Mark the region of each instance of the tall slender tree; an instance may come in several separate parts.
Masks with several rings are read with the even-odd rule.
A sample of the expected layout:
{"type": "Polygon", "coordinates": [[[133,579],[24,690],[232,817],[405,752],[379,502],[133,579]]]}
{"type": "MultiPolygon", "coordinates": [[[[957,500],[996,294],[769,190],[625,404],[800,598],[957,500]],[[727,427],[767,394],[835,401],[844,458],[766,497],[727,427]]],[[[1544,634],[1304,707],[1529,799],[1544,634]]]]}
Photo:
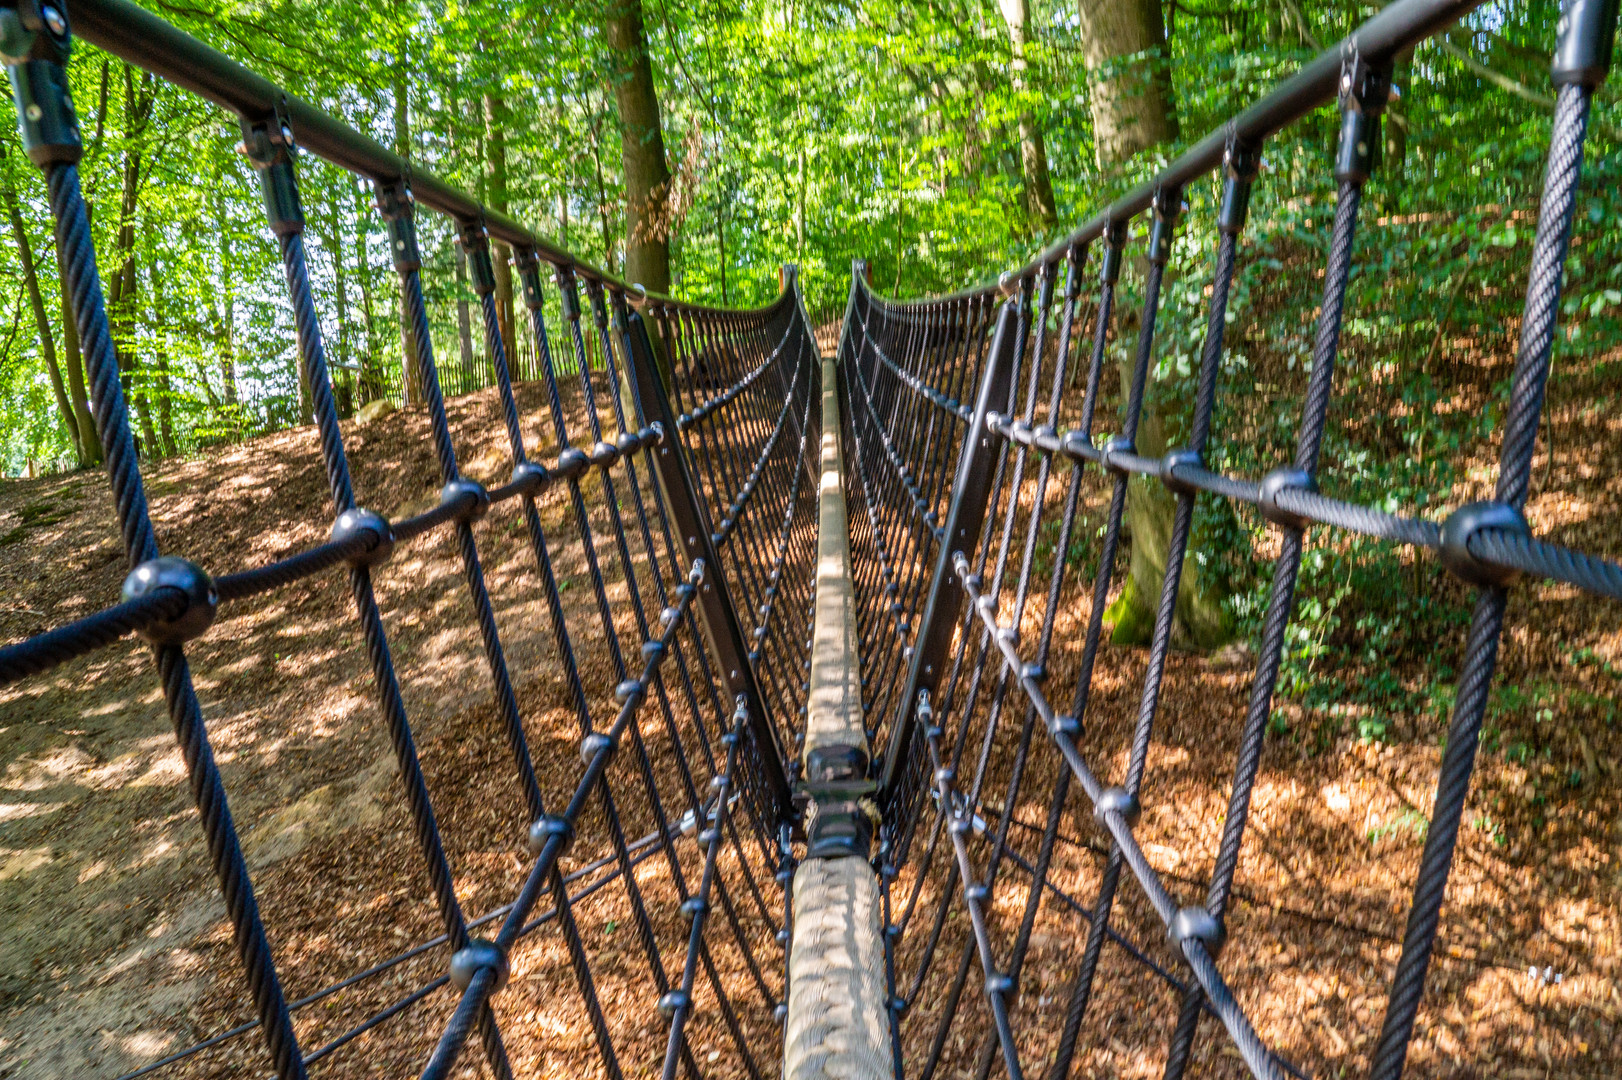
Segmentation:
{"type": "Polygon", "coordinates": [[[620,122],[626,215],[625,258],[624,275],[656,292],[668,293],[670,286],[670,177],[663,137],[660,107],[648,51],[641,0],[610,0],[606,31],[613,62],[614,87],[620,122]]]}

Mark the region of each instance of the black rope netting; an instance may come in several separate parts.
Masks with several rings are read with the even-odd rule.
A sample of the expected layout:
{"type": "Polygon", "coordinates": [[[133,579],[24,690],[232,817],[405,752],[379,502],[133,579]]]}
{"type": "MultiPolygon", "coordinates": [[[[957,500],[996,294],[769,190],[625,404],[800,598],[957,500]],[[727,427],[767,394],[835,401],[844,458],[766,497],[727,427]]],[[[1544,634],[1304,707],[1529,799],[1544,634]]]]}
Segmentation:
{"type": "MultiPolygon", "coordinates": [[[[0,686],[50,670],[137,632],[149,639],[255,1011],[253,1018],[126,1075],[148,1075],[257,1030],[283,1080],[449,988],[448,1018],[420,1075],[448,1076],[472,1040],[495,1077],[512,1076],[501,998],[518,941],[554,923],[606,1076],[641,1071],[597,989],[605,969],[577,925],[576,906],[610,888],[628,910],[632,943],[614,961],[635,970],[663,1024],[662,1077],[776,1073],[787,994],[799,773],[810,664],[821,437],[820,358],[791,267],[780,298],[758,311],[725,311],[658,298],[582,263],[122,0],[82,0],[72,11],[90,39],[236,112],[279,246],[335,521],[330,541],[270,564],[215,575],[159,550],[136,457],[78,175],[79,135],[66,90],[67,20],[39,4],[2,8],[27,55],[8,58],[28,155],[46,174],[57,241],[130,570],[121,604],[0,650],[0,686]],[[293,1001],[288,1001],[183,649],[239,603],[344,566],[423,872],[443,932],[293,1001]],[[403,338],[425,405],[441,497],[435,508],[391,523],[356,497],[306,262],[295,153],[302,146],[373,181],[403,299],[403,338]],[[497,809],[525,854],[517,893],[474,918],[464,910],[372,582],[392,553],[446,528],[453,540],[493,694],[492,721],[518,790],[497,809]],[[512,473],[489,490],[463,474],[436,366],[415,228],[419,203],[452,217],[480,305],[512,473]],[[549,639],[579,735],[579,763],[538,762],[481,560],[481,522],[516,511],[545,605],[549,639]],[[299,1044],[294,1014],[438,950],[445,970],[316,1048],[299,1044]],[[536,347],[514,365],[497,306],[492,239],[511,248],[536,347]],[[564,601],[555,559],[577,549],[591,589],[584,614],[564,601]],[[540,380],[545,432],[526,431],[510,364],[540,380]],[[721,1066],[694,1056],[694,1024],[729,1053],[721,1066]],[[561,860],[580,836],[593,846],[567,874],[561,860]]],[[[1622,598],[1622,565],[1532,537],[1523,515],[1592,98],[1609,62],[1614,4],[1568,3],[1554,66],[1557,106],[1495,495],[1435,523],[1316,492],[1363,188],[1372,170],[1393,55],[1467,14],[1468,0],[1401,0],[1141,188],[998,286],[910,304],[875,297],[858,263],[837,357],[860,677],[881,818],[878,858],[894,1075],[931,1080],[967,1052],[974,1077],[1071,1074],[1110,943],[1177,993],[1164,1075],[1180,1077],[1194,1054],[1202,1015],[1216,1019],[1255,1076],[1305,1075],[1262,1042],[1218,965],[1309,530],[1317,526],[1426,550],[1478,591],[1430,820],[1371,1074],[1383,1080],[1401,1075],[1433,948],[1512,584],[1524,574],[1622,598]],[[1200,495],[1251,506],[1278,531],[1271,587],[1215,861],[1199,903],[1181,901],[1135,834],[1200,495]],[[1230,291],[1264,139],[1331,99],[1343,114],[1323,294],[1292,460],[1257,481],[1208,469],[1230,291]],[[1157,478],[1177,500],[1147,663],[1119,777],[1086,735],[1132,478],[1157,478]],[[1223,188],[1188,444],[1157,458],[1137,451],[1166,267],[1188,184],[1220,168],[1223,188]],[[1122,266],[1129,257],[1144,265],[1141,317],[1123,370],[1121,426],[1107,439],[1097,429],[1122,266]],[[1032,1008],[1028,965],[1040,927],[1055,920],[1081,934],[1060,1009],[1032,1008]],[[1096,893],[1081,899],[1055,873],[1060,847],[1092,849],[1063,827],[1068,814],[1100,837],[1096,893]],[[1175,962],[1124,929],[1121,909],[1140,899],[1167,933],[1175,962]],[[1109,487],[1102,529],[1083,532],[1083,500],[1090,467],[1109,487]],[[1096,570],[1087,582],[1066,553],[1095,541],[1096,570]],[[1132,251],[1130,223],[1147,214],[1147,246],[1132,251]],[[1079,655],[1054,653],[1058,634],[1080,635],[1079,655]],[[999,901],[1019,912],[1010,934],[992,913],[999,901]]]]}
{"type": "MultiPolygon", "coordinates": [[[[555,459],[530,459],[499,322],[487,218],[465,213],[456,220],[484,323],[512,465],[511,481],[490,491],[462,474],[439,382],[420,274],[412,181],[406,171],[370,171],[402,291],[406,352],[415,361],[443,489],[437,508],[393,523],[357,503],[303,250],[294,124],[280,102],[268,114],[242,109],[245,152],[258,170],[281,253],[336,523],[331,541],[263,567],[214,576],[184,559],[160,555],[148,513],[77,178],[77,132],[70,119],[24,135],[47,175],[58,238],[130,565],[123,604],[0,651],[0,684],[40,673],[139,630],[152,643],[257,1016],[128,1075],[147,1075],[259,1028],[279,1078],[303,1077],[309,1065],[449,987],[456,1005],[421,1075],[447,1076],[474,1035],[494,1076],[514,1075],[501,1030],[500,997],[516,942],[547,924],[557,924],[606,1074],[623,1076],[622,1046],[596,990],[597,970],[574,917],[575,904],[614,886],[629,908],[648,997],[669,1030],[662,1075],[700,1074],[689,1031],[695,1015],[720,1026],[704,1040],[729,1047],[728,1066],[757,1077],[775,1070],[778,1010],[785,996],[790,779],[783,766],[803,680],[815,529],[807,432],[820,423],[815,346],[791,273],[777,302],[757,311],[721,311],[655,299],[537,243],[513,245],[539,352],[524,364],[544,381],[555,459]],[[378,699],[442,934],[290,1003],[274,963],[275,930],[262,919],[182,647],[209,628],[219,609],[345,565],[378,699]],[[494,715],[522,800],[506,810],[515,843],[528,851],[523,886],[510,901],[473,919],[464,912],[393,661],[372,577],[398,546],[450,527],[494,693],[494,715]],[[551,642],[580,731],[580,764],[565,801],[549,804],[534,756],[480,559],[479,522],[517,509],[550,618],[551,642]],[[447,957],[446,971],[314,1050],[299,1045],[292,1013],[437,949],[447,957]],[[552,553],[579,544],[601,633],[583,634],[561,599],[552,553]],[[567,875],[559,862],[587,821],[598,850],[567,875]],[[565,491],[570,511],[562,528],[544,529],[536,500],[565,491]],[[636,868],[659,858],[669,885],[651,892],[636,868]],[[564,323],[557,357],[543,314],[549,303],[564,323]],[[607,663],[582,664],[582,651],[605,651],[607,663]],[[735,610],[759,612],[750,628],[737,625],[735,610]]],[[[61,22],[35,25],[35,63],[58,74],[69,42],[61,22]]]]}
{"type": "Polygon", "coordinates": [[[883,830],[880,854],[896,1075],[913,1076],[1071,1074],[1108,941],[1177,989],[1182,1006],[1167,1022],[1166,1077],[1184,1075],[1203,1014],[1217,1018],[1251,1074],[1268,1078],[1303,1072],[1264,1045],[1217,965],[1309,529],[1318,525],[1436,552],[1447,568],[1479,589],[1431,817],[1371,1074],[1385,1080],[1401,1074],[1424,987],[1503,623],[1507,587],[1524,574],[1622,598],[1622,566],[1531,537],[1523,515],[1592,89],[1602,80],[1616,13],[1569,4],[1554,67],[1559,96],[1495,497],[1432,522],[1319,495],[1316,488],[1362,190],[1372,168],[1392,55],[1473,6],[1399,2],[1357,32],[1339,52],[1293,79],[1294,108],[1276,93],[1072,237],[994,287],[924,302],[894,303],[873,295],[858,264],[839,357],[848,427],[854,575],[861,618],[865,704],[882,763],[883,830]],[[1178,899],[1135,835],[1198,495],[1254,505],[1280,541],[1216,859],[1201,903],[1178,899]],[[1292,461],[1258,481],[1220,474],[1203,465],[1218,393],[1229,292],[1263,139],[1333,95],[1343,115],[1335,172],[1338,188],[1316,335],[1292,461]],[[1112,783],[1087,735],[1096,666],[1133,477],[1159,480],[1177,499],[1147,663],[1122,773],[1112,783]],[[1187,185],[1216,167],[1223,176],[1208,313],[1185,446],[1155,458],[1136,451],[1164,273],[1187,185]],[[1146,267],[1135,346],[1123,366],[1121,427],[1106,439],[1096,429],[1122,261],[1135,256],[1146,267]],[[1060,1012],[1031,1003],[1025,967],[1037,926],[1058,910],[1087,928],[1060,1012]],[[1080,902],[1055,882],[1055,850],[1067,815],[1085,816],[1108,844],[1094,897],[1080,902]],[[1123,871],[1130,874],[1184,969],[1175,975],[1112,925],[1123,871]],[[1109,486],[1099,535],[1082,534],[1078,509],[1090,466],[1109,486]],[[1052,669],[1054,636],[1090,594],[1080,651],[1052,669]],[[1068,554],[1079,543],[1096,555],[1096,574],[1084,582],[1068,554]],[[1129,224],[1148,211],[1147,248],[1129,250],[1129,224]],[[1083,301],[1083,274],[1098,265],[1097,298],[1083,301]],[[1045,806],[1045,822],[1019,817],[1018,806],[1045,806]],[[966,1026],[973,1070],[962,1073],[966,1026]],[[973,968],[981,991],[964,999],[973,968]],[[1015,919],[991,918],[998,901],[1015,919]]]}

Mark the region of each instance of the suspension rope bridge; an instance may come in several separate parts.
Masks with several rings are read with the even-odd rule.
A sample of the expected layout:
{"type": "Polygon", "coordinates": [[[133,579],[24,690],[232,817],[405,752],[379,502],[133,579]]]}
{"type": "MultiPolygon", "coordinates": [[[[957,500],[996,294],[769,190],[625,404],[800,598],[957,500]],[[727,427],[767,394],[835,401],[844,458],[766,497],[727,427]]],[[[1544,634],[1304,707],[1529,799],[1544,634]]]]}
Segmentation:
{"type": "Polygon", "coordinates": [[[1524,515],[1592,96],[1607,74],[1617,16],[1615,0],[1569,0],[1551,67],[1558,96],[1494,497],[1430,522],[1317,493],[1360,200],[1375,167],[1393,57],[1473,10],[1470,0],[1400,0],[1061,242],[992,286],[905,304],[874,295],[858,263],[835,357],[821,357],[791,267],[778,300],[755,311],[718,310],[654,295],[589,265],[125,0],[4,0],[0,36],[28,157],[43,171],[129,569],[120,603],[0,651],[0,686],[28,679],[137,633],[150,644],[256,1016],[126,1075],[143,1077],[256,1031],[280,1080],[300,1078],[341,1047],[442,993],[454,1002],[419,1075],[442,1078],[477,1053],[494,1076],[511,1077],[502,1000],[520,939],[558,933],[606,1076],[632,1068],[597,990],[608,963],[637,972],[665,1029],[661,1076],[936,1077],[951,1039],[968,1046],[976,1075],[1067,1077],[1085,1040],[1106,944],[1174,989],[1181,1006],[1166,1018],[1165,1077],[1182,1076],[1210,1016],[1257,1078],[1309,1075],[1263,1042],[1221,971],[1227,916],[1310,526],[1424,550],[1477,590],[1431,816],[1369,1075],[1401,1076],[1422,1000],[1511,588],[1539,578],[1622,599],[1622,565],[1534,538],[1524,515]],[[334,514],[330,541],[264,566],[211,572],[158,546],[126,409],[77,167],[82,147],[65,71],[74,34],[235,112],[279,244],[334,514]],[[187,661],[185,646],[243,601],[343,567],[440,934],[305,997],[288,1001],[187,661]],[[1175,891],[1135,836],[1194,514],[1202,495],[1253,505],[1280,541],[1219,847],[1203,900],[1175,891]],[[1293,458],[1258,480],[1208,469],[1229,296],[1265,139],[1331,101],[1342,112],[1322,302],[1293,458]],[[464,578],[519,799],[501,810],[526,861],[522,885],[505,904],[471,918],[462,906],[372,584],[397,549],[450,542],[464,578]],[[434,509],[393,522],[369,508],[352,480],[303,246],[298,153],[310,152],[371,180],[405,300],[406,352],[420,379],[442,491],[434,509]],[[422,207],[453,220],[479,297],[511,460],[510,481],[488,489],[462,473],[437,373],[415,228],[422,207]],[[1104,619],[1131,477],[1158,479],[1177,498],[1169,552],[1125,770],[1115,776],[1086,737],[1104,619]],[[1157,458],[1135,447],[1166,265],[1188,185],[1216,171],[1222,183],[1189,443],[1157,458]],[[520,518],[579,732],[579,761],[535,756],[480,559],[481,521],[520,518]],[[491,238],[510,245],[533,327],[550,430],[525,432],[496,311],[491,238]],[[321,1047],[301,1045],[294,1017],[309,1005],[431,953],[444,971],[321,1047]],[[1120,429],[1104,437],[1098,407],[1121,267],[1130,254],[1148,267],[1120,429]],[[1075,929],[1062,1012],[1030,1007],[1031,947],[1039,919],[1075,929]],[[1052,874],[1067,812],[1078,814],[1108,847],[1095,895],[1075,897],[1052,874]],[[1111,493],[1090,589],[1063,557],[1077,537],[1081,479],[1095,468],[1111,493]],[[630,910],[635,946],[594,960],[574,912],[606,889],[630,910]],[[553,566],[561,546],[582,552],[602,645],[571,624],[553,566]],[[1079,663],[1055,678],[1049,656],[1066,607],[1091,595],[1079,663]],[[1116,910],[1126,875],[1163,926],[1169,948],[1122,932],[1116,910]],[[536,501],[549,492],[567,500],[560,526],[545,528],[536,501]],[[728,1054],[700,1062],[692,1046],[696,1023],[728,1054]],[[560,860],[587,835],[586,862],[566,874],[560,860]],[[670,888],[654,891],[637,869],[662,864],[670,888]],[[1147,216],[1146,248],[1130,251],[1130,224],[1147,216]],[[1019,910],[1012,934],[992,912],[999,900],[1019,910]],[[585,403],[583,428],[564,405],[578,391],[585,403]],[[600,646],[607,664],[577,662],[600,646]]]}

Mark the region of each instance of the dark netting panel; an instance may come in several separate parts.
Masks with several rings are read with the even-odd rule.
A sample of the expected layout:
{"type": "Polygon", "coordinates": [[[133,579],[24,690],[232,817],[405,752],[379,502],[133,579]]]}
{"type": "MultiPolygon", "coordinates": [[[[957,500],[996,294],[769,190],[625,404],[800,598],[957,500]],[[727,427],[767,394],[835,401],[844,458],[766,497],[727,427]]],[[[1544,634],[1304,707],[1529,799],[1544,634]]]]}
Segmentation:
{"type": "MultiPolygon", "coordinates": [[[[331,542],[251,570],[205,569],[158,549],[133,444],[76,169],[78,136],[69,123],[32,133],[44,169],[130,569],[122,604],[0,652],[0,681],[25,679],[137,631],[150,641],[257,1017],[140,1069],[149,1074],[185,1062],[213,1073],[255,1028],[277,1076],[292,1079],[380,1024],[407,1025],[423,1049],[422,1076],[448,1076],[465,1054],[477,1054],[496,1077],[513,1076],[505,1033],[524,1018],[502,993],[551,934],[606,1075],[773,1075],[780,1069],[779,1009],[785,997],[791,802],[783,748],[794,743],[802,692],[815,534],[811,432],[820,422],[816,349],[790,269],[781,298],[760,311],[719,311],[654,299],[489,216],[444,185],[380,153],[358,167],[328,117],[247,106],[208,80],[225,72],[256,94],[255,77],[143,14],[98,11],[142,23],[147,45],[183,44],[153,64],[172,74],[193,54],[187,82],[241,113],[245,152],[258,171],[280,249],[335,522],[331,542]],[[262,917],[184,649],[237,603],[340,568],[347,574],[376,699],[376,721],[387,732],[416,854],[414,893],[435,905],[443,932],[291,1001],[276,968],[277,945],[300,932],[262,917]],[[296,151],[304,131],[335,160],[371,178],[402,290],[404,341],[423,391],[440,495],[433,509],[393,522],[367,508],[351,477],[305,258],[296,151]],[[478,713],[506,757],[483,799],[523,870],[500,903],[463,904],[456,843],[435,812],[448,796],[424,775],[387,628],[404,614],[378,603],[372,583],[406,547],[455,565],[465,583],[464,617],[476,624],[491,699],[478,713]],[[480,303],[511,472],[508,482],[489,489],[464,475],[444,399],[420,275],[416,217],[420,195],[451,214],[480,303]],[[546,661],[560,671],[579,749],[537,755],[538,717],[521,705],[481,556],[481,536],[498,527],[526,540],[550,638],[546,661]],[[498,229],[512,250],[537,349],[513,365],[500,329],[490,234],[498,229]],[[301,1040],[304,1010],[372,979],[399,987],[391,1002],[358,1024],[301,1040]],[[578,912],[611,910],[627,927],[619,937],[581,932],[578,912]],[[542,383],[541,410],[520,410],[511,373],[515,367],[542,383]],[[589,598],[563,597],[557,559],[583,569],[589,598]],[[439,957],[438,977],[416,978],[423,955],[439,957]]],[[[65,30],[40,49],[47,76],[66,52],[65,30]]]]}
{"type": "Polygon", "coordinates": [[[1308,110],[1270,98],[1071,238],[993,288],[928,302],[894,303],[872,295],[858,267],[841,353],[848,417],[854,572],[863,619],[865,704],[883,756],[881,868],[897,1071],[911,1077],[1069,1075],[1081,1046],[1107,1038],[1108,1020],[1089,1010],[1108,971],[1135,968],[1172,990],[1165,1017],[1164,1076],[1182,1076],[1200,1039],[1222,1039],[1258,1078],[1304,1074],[1261,1042],[1218,962],[1302,559],[1310,534],[1327,544],[1339,529],[1436,553],[1446,567],[1479,589],[1421,858],[1371,1071],[1383,1080],[1400,1075],[1423,993],[1511,586],[1524,575],[1555,580],[1605,596],[1622,597],[1622,566],[1531,537],[1523,513],[1596,67],[1569,59],[1607,49],[1615,13],[1567,18],[1554,70],[1558,97],[1515,376],[1508,395],[1496,495],[1435,522],[1337,500],[1316,491],[1358,216],[1388,91],[1390,54],[1466,9],[1397,4],[1363,29],[1340,54],[1305,71],[1287,88],[1338,96],[1343,119],[1335,168],[1338,189],[1315,339],[1292,458],[1261,479],[1223,475],[1204,466],[1218,396],[1228,297],[1264,137],[1308,110]],[[1157,870],[1135,832],[1157,720],[1192,523],[1210,498],[1252,505],[1277,531],[1271,590],[1248,705],[1235,720],[1238,748],[1214,866],[1200,894],[1157,870]],[[1161,482],[1177,500],[1152,640],[1134,714],[1117,726],[1092,698],[1117,676],[1097,663],[1132,477],[1161,482]],[[1136,451],[1165,268],[1178,226],[1206,231],[1212,249],[1203,346],[1192,399],[1171,406],[1187,416],[1188,444],[1155,458],[1136,451]],[[1216,221],[1181,221],[1183,187],[1216,168],[1224,185],[1216,221]],[[1132,325],[1112,318],[1124,259],[1142,267],[1141,317],[1132,325]],[[1028,965],[1035,940],[1065,943],[1040,971],[1028,965]],[[1093,499],[1104,524],[1081,532],[1077,505],[1093,499]],[[1146,214],[1146,245],[1134,250],[1129,225],[1146,214]],[[1082,647],[1053,650],[1056,633],[1082,647]]]}

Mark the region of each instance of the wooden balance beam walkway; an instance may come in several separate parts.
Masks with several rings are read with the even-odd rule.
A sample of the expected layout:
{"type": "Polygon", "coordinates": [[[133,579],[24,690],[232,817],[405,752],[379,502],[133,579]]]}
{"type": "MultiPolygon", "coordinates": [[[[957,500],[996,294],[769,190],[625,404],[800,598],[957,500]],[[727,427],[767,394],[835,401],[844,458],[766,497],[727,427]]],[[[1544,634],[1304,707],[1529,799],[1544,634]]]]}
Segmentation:
{"type": "Polygon", "coordinates": [[[875,810],[867,777],[869,754],[863,720],[841,446],[836,359],[822,360],[822,428],[817,565],[810,685],[804,755],[808,852],[795,874],[784,1068],[784,1080],[864,1080],[890,1076],[893,1061],[885,992],[879,883],[868,857],[875,810]]]}

